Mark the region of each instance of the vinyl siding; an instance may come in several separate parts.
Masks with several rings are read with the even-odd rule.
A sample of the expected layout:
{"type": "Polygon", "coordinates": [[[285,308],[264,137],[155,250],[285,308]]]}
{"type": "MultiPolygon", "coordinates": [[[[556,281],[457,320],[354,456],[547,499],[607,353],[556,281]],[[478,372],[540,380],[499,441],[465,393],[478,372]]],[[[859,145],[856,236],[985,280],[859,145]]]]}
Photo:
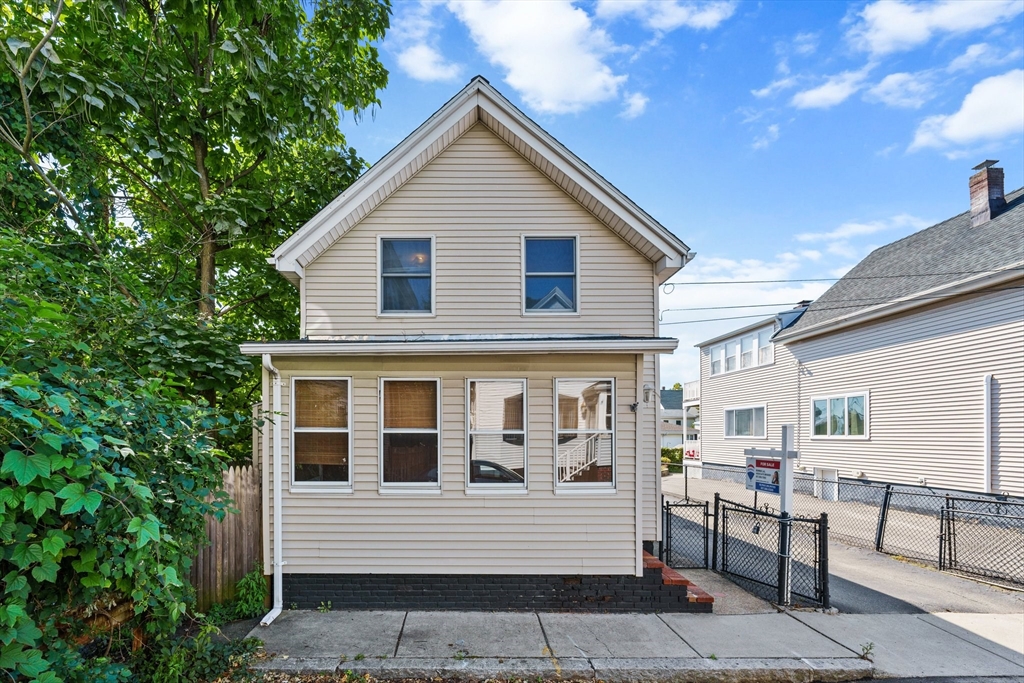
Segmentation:
{"type": "Polygon", "coordinates": [[[312,338],[357,334],[423,333],[615,333],[650,336],[655,330],[655,278],[650,262],[480,123],[460,137],[306,267],[303,286],[305,334],[312,338]],[[434,235],[436,256],[435,316],[377,317],[377,236],[386,235],[434,235]],[[579,235],[579,315],[522,315],[522,235],[579,235]]]}
{"type": "Polygon", "coordinates": [[[643,401],[643,385],[648,385],[655,389],[659,386],[654,355],[648,354],[643,358],[643,381],[639,389],[637,399],[640,403],[643,420],[641,434],[643,446],[641,451],[652,455],[643,459],[642,474],[642,507],[643,540],[658,541],[659,490],[660,470],[660,449],[657,442],[658,421],[657,416],[657,395],[652,392],[650,402],[645,405],[643,401]]]}
{"type": "Polygon", "coordinates": [[[747,458],[742,451],[747,448],[777,448],[781,446],[781,426],[797,422],[797,401],[795,383],[794,361],[786,346],[774,344],[774,364],[744,369],[711,377],[709,348],[702,348],[700,354],[701,397],[700,410],[700,448],[702,462],[744,466],[747,458]],[[764,404],[766,411],[766,437],[724,437],[725,410],[732,408],[764,404]]]}
{"type": "Polygon", "coordinates": [[[842,472],[863,471],[868,478],[916,485],[922,478],[930,485],[982,491],[984,432],[984,374],[993,374],[992,426],[993,490],[1024,496],[1024,294],[1016,281],[995,292],[965,297],[888,320],[793,344],[789,350],[801,364],[798,387],[801,396],[798,441],[803,466],[838,468],[842,472]],[[869,389],[868,440],[810,438],[810,400],[814,397],[869,389]]]}
{"type": "MultiPolygon", "coordinates": [[[[635,414],[628,409],[636,394],[637,357],[632,355],[585,356],[555,355],[547,356],[294,359],[277,357],[274,362],[282,373],[282,409],[289,412],[291,377],[312,376],[352,376],[353,493],[307,493],[289,487],[290,417],[283,416],[283,516],[285,573],[438,573],[634,574],[636,565],[635,493],[636,489],[635,414]],[[381,495],[378,486],[378,381],[379,377],[440,377],[442,381],[441,466],[442,495],[381,495]],[[528,382],[528,495],[472,495],[465,492],[466,378],[526,378],[528,382]],[[616,492],[599,494],[554,493],[553,378],[612,376],[616,382],[616,492]]],[[[268,495],[266,521],[272,537],[272,500],[268,495]]],[[[264,457],[268,480],[271,463],[264,457]]]]}

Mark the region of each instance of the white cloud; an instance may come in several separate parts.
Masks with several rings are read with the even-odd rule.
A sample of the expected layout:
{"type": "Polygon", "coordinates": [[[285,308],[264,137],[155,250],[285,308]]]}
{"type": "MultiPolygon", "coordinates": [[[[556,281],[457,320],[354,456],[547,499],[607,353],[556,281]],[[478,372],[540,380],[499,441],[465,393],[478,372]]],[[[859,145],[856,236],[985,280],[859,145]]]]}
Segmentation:
{"type": "Polygon", "coordinates": [[[943,0],[931,3],[913,3],[902,0],[880,0],[866,6],[859,14],[859,19],[847,33],[847,37],[857,49],[877,56],[912,49],[928,42],[933,36],[943,34],[961,34],[994,26],[1015,17],[1024,10],[1024,4],[1019,0],[943,0]]]}
{"type": "Polygon", "coordinates": [[[437,23],[432,15],[436,5],[425,0],[417,4],[408,3],[401,6],[404,11],[396,16],[387,41],[389,47],[394,44],[397,55],[398,65],[405,73],[416,80],[432,82],[458,80],[461,76],[463,66],[446,60],[437,46],[438,40],[437,23]]]}
{"type": "Polygon", "coordinates": [[[910,228],[918,230],[928,226],[929,222],[908,214],[899,214],[888,219],[865,222],[847,222],[828,232],[810,233],[800,233],[795,236],[798,241],[807,242],[845,240],[854,237],[868,235],[889,230],[910,228]]]}
{"type": "Polygon", "coordinates": [[[595,104],[617,98],[627,76],[615,74],[602,60],[616,48],[604,30],[594,26],[588,13],[565,0],[542,2],[517,2],[509,0],[481,3],[462,0],[451,0],[448,7],[467,27],[480,52],[493,64],[504,68],[506,82],[519,93],[529,107],[539,112],[556,114],[577,112],[595,104]]]}
{"type": "Polygon", "coordinates": [[[1024,134],[1024,70],[1016,69],[1004,74],[987,78],[976,84],[964,99],[958,111],[952,114],[931,116],[921,122],[910,147],[911,151],[927,147],[945,149],[994,141],[1014,135],[1024,134]]]}
{"type": "Polygon", "coordinates": [[[796,86],[800,80],[796,77],[790,76],[774,80],[765,87],[751,91],[752,95],[758,98],[765,98],[783,90],[789,89],[796,86]]]}
{"type": "Polygon", "coordinates": [[[425,81],[450,81],[459,79],[462,69],[460,65],[447,62],[437,49],[422,42],[411,46],[400,52],[398,56],[398,62],[403,71],[416,80],[425,81]]]}
{"type": "Polygon", "coordinates": [[[754,150],[765,149],[778,140],[780,135],[780,129],[778,124],[770,124],[767,128],[764,134],[754,139],[752,146],[754,150]]]}
{"type": "Polygon", "coordinates": [[[815,108],[826,109],[838,105],[860,90],[872,65],[868,65],[858,71],[848,71],[829,77],[825,83],[816,87],[796,93],[791,100],[791,104],[799,109],[815,108]]]}
{"type": "Polygon", "coordinates": [[[816,51],[818,44],[818,35],[813,33],[800,33],[795,36],[793,43],[793,50],[798,54],[806,56],[812,54],[816,51]]]}
{"type": "Polygon", "coordinates": [[[634,17],[650,30],[665,33],[684,26],[689,28],[709,30],[715,28],[734,14],[737,4],[734,0],[713,0],[702,2],[678,2],[678,0],[599,0],[595,13],[599,18],[610,20],[629,15],[634,17]]]}
{"type": "Polygon", "coordinates": [[[1020,59],[1024,54],[1024,50],[1018,48],[1007,53],[1001,54],[988,43],[978,43],[968,47],[963,54],[953,59],[946,69],[950,72],[967,71],[977,67],[994,66],[1020,59]]]}
{"type": "Polygon", "coordinates": [[[641,93],[630,93],[625,95],[624,102],[625,105],[623,110],[620,114],[621,117],[627,119],[634,119],[643,114],[650,99],[641,93]]]}
{"type": "Polygon", "coordinates": [[[933,97],[933,87],[930,76],[926,71],[917,73],[895,73],[887,76],[880,82],[868,90],[865,97],[868,101],[880,102],[892,107],[905,108],[918,108],[933,97]]]}

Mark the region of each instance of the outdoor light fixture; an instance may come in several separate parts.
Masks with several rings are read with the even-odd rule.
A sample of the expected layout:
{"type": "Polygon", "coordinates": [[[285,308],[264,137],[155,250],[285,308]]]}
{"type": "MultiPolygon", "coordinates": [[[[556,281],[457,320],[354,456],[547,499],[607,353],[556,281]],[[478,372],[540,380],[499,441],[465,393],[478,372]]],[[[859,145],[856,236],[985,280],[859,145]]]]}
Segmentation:
{"type": "Polygon", "coordinates": [[[652,385],[646,383],[643,388],[644,403],[649,403],[650,401],[652,392],[654,391],[652,385]]]}

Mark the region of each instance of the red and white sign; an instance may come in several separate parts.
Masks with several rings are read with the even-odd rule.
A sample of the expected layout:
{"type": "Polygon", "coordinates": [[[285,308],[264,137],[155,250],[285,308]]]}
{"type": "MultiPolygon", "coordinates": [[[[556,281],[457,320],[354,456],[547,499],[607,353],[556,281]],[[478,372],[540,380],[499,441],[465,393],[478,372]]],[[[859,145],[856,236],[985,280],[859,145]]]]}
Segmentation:
{"type": "Polygon", "coordinates": [[[780,490],[781,460],[771,459],[748,457],[745,482],[746,489],[779,495],[780,490]]]}

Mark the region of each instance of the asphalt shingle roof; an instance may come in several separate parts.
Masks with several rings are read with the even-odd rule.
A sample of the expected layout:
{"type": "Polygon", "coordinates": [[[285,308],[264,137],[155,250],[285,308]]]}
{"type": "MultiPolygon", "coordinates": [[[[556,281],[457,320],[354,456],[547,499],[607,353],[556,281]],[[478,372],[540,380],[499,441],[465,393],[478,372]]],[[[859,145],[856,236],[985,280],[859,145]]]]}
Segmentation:
{"type": "Polygon", "coordinates": [[[682,410],[683,390],[666,390],[668,389],[660,391],[660,401],[664,410],[682,410]]]}
{"type": "Polygon", "coordinates": [[[857,311],[970,278],[972,273],[1000,270],[1024,260],[1024,187],[1006,195],[1007,204],[1001,213],[981,226],[972,227],[969,211],[875,250],[816,300],[789,330],[798,331],[848,315],[857,311]]]}

